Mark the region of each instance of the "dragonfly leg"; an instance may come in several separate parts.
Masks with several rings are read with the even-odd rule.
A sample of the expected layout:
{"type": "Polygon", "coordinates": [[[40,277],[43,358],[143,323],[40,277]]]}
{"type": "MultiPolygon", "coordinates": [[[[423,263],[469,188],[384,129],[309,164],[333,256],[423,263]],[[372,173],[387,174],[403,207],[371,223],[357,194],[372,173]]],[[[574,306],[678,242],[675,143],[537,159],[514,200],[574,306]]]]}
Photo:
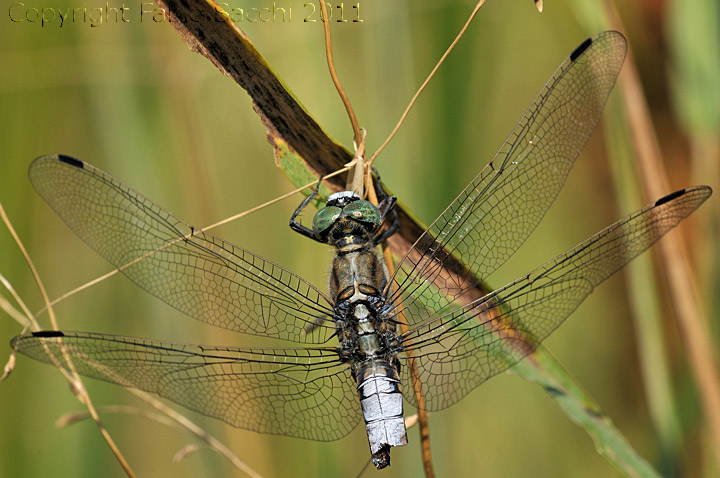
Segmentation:
{"type": "Polygon", "coordinates": [[[372,171],[376,177],[374,179],[376,192],[379,202],[383,201],[391,195],[385,190],[385,189],[380,175],[378,171],[375,167],[372,167],[372,171]]]}
{"type": "Polygon", "coordinates": [[[395,196],[387,196],[378,206],[381,216],[381,224],[385,222],[386,218],[390,218],[389,226],[380,234],[375,237],[374,242],[376,245],[381,243],[394,234],[399,230],[399,221],[397,213],[394,207],[397,201],[395,196]]]}
{"type": "Polygon", "coordinates": [[[380,204],[379,207],[381,214],[381,224],[389,214],[392,222],[390,224],[385,230],[374,238],[374,242],[376,245],[381,243],[394,234],[399,230],[399,222],[397,214],[394,208],[397,199],[394,196],[390,196],[380,204]]]}
{"type": "Polygon", "coordinates": [[[379,202],[378,207],[381,217],[381,223],[383,223],[388,215],[389,214],[392,222],[389,227],[385,229],[382,233],[375,237],[374,241],[375,245],[379,244],[384,241],[398,231],[399,227],[399,222],[396,210],[394,208],[396,201],[396,197],[388,194],[383,185],[379,172],[373,167],[372,169],[375,174],[375,178],[376,190],[379,202]]]}
{"type": "Polygon", "coordinates": [[[292,230],[318,242],[323,242],[316,237],[312,229],[302,225],[297,219],[302,210],[307,207],[310,202],[318,196],[321,183],[323,178],[320,178],[314,191],[306,198],[302,202],[294,212],[290,219],[289,225],[292,230]]]}

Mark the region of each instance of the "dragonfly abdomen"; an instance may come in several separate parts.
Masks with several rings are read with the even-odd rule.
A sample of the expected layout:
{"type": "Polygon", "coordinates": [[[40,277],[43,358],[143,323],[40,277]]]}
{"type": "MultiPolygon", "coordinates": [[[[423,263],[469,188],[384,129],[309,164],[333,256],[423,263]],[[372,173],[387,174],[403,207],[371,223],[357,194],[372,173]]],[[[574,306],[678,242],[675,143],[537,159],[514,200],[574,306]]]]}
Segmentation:
{"type": "Polygon", "coordinates": [[[390,465],[390,447],[407,445],[407,438],[403,415],[403,401],[397,369],[393,364],[394,352],[388,349],[389,339],[394,336],[395,327],[382,319],[378,312],[384,301],[381,294],[387,284],[389,275],[387,268],[369,243],[356,250],[349,252],[338,251],[333,263],[330,281],[331,293],[343,318],[340,327],[345,330],[340,335],[343,346],[354,358],[353,369],[371,451],[373,464],[379,469],[390,465]]]}
{"type": "Polygon", "coordinates": [[[357,365],[356,372],[357,387],[366,427],[373,463],[379,469],[384,468],[390,464],[389,447],[398,446],[403,446],[407,444],[407,435],[403,417],[403,398],[400,388],[400,382],[396,368],[387,360],[377,357],[373,357],[357,365]]]}

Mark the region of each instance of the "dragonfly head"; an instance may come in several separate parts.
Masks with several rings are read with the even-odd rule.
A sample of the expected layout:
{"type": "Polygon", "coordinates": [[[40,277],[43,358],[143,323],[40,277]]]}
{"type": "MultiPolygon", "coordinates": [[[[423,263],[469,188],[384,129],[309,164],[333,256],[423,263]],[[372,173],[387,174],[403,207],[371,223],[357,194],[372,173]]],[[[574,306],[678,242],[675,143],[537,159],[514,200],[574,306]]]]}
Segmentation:
{"type": "Polygon", "coordinates": [[[318,239],[324,242],[335,244],[343,238],[356,238],[352,241],[367,242],[381,227],[381,216],[377,207],[368,201],[362,200],[358,194],[351,191],[342,191],[329,196],[325,207],[319,210],[313,218],[313,232],[318,239]]]}

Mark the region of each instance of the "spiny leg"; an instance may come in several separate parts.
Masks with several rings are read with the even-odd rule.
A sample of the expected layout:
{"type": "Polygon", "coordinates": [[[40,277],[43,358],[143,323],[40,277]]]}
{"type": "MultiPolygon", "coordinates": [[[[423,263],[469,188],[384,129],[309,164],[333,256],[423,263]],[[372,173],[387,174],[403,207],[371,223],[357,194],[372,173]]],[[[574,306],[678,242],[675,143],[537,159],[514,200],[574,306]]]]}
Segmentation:
{"type": "Polygon", "coordinates": [[[323,179],[321,176],[313,192],[306,198],[302,202],[294,212],[290,219],[289,225],[291,229],[300,234],[321,243],[323,242],[316,237],[312,229],[302,225],[296,219],[302,211],[302,210],[306,208],[310,202],[318,196],[320,186],[323,179]]]}

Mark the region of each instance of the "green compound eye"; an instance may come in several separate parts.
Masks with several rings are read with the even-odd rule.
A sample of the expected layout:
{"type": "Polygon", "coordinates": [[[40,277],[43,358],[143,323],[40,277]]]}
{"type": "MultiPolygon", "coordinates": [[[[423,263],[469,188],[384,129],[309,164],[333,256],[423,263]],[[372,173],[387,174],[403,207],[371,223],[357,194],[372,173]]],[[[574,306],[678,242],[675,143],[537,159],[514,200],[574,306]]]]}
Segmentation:
{"type": "Polygon", "coordinates": [[[342,211],[338,206],[327,206],[317,212],[313,219],[312,229],[316,237],[321,238],[323,234],[332,226],[341,215],[342,211]]]}
{"type": "Polygon", "coordinates": [[[351,203],[344,207],[343,211],[343,215],[353,219],[364,223],[371,224],[375,227],[379,227],[380,223],[380,214],[376,206],[368,201],[359,200],[351,203]]]}

